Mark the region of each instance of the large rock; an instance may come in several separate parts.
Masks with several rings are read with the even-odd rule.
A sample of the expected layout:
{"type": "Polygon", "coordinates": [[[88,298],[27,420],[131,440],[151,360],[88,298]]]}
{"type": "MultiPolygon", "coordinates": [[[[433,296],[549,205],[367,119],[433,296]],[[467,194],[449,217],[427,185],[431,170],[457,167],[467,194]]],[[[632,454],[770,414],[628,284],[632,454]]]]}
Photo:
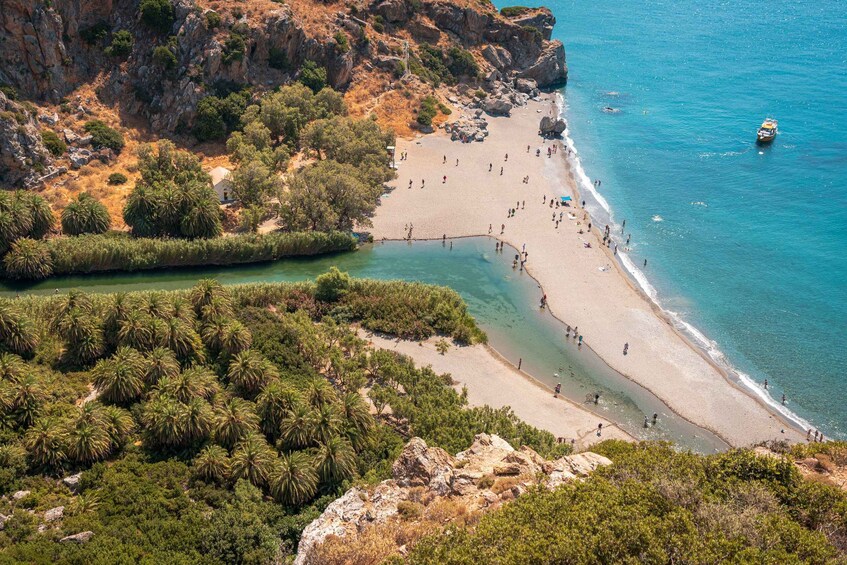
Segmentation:
{"type": "Polygon", "coordinates": [[[481,108],[487,113],[491,115],[509,115],[513,107],[512,103],[509,99],[502,97],[489,96],[481,101],[481,108]]]}
{"type": "Polygon", "coordinates": [[[384,20],[389,23],[399,23],[407,21],[409,17],[405,1],[403,0],[382,0],[374,9],[377,14],[381,15],[384,20]]]}
{"type": "Polygon", "coordinates": [[[85,531],[64,537],[59,540],[60,543],[84,543],[89,541],[94,535],[94,531],[85,531]]]}
{"type": "Polygon", "coordinates": [[[515,17],[509,18],[512,23],[525,27],[528,26],[537,29],[545,40],[550,40],[556,20],[551,11],[547,8],[528,9],[515,17]]]}
{"type": "Polygon", "coordinates": [[[428,486],[438,494],[446,494],[450,489],[450,482],[452,478],[452,467],[454,460],[447,452],[439,448],[429,448],[424,440],[416,437],[409,441],[392,467],[392,474],[400,487],[428,486]]]}
{"type": "Polygon", "coordinates": [[[62,479],[63,484],[69,488],[71,492],[75,493],[79,491],[80,482],[82,473],[81,472],[73,475],[67,476],[62,479]]]}
{"type": "MultiPolygon", "coordinates": [[[[425,512],[437,499],[448,498],[451,506],[464,509],[467,514],[489,510],[526,492],[531,486],[541,484],[553,488],[566,481],[577,480],[591,469],[608,462],[604,457],[589,453],[565,457],[555,461],[546,461],[530,448],[513,449],[509,443],[496,435],[478,434],[470,447],[453,458],[442,449],[428,447],[420,437],[411,439],[393,466],[394,479],[385,481],[372,488],[353,488],[328,506],[322,515],[303,530],[294,565],[320,565],[318,547],[329,539],[342,539],[341,543],[352,542],[368,528],[398,520],[401,514],[398,505],[411,501],[425,512]],[[494,488],[501,481],[502,488],[494,488]]],[[[404,521],[416,519],[405,515],[404,521]]],[[[415,532],[413,525],[407,532],[415,532]]]]}
{"type": "Polygon", "coordinates": [[[563,119],[557,118],[553,118],[549,116],[545,116],[540,120],[539,130],[540,134],[545,137],[559,137],[566,130],[566,123],[563,119]]]}
{"type": "Polygon", "coordinates": [[[44,518],[45,522],[50,522],[58,520],[62,518],[64,514],[64,506],[59,506],[45,511],[44,518]]]}
{"type": "Polygon", "coordinates": [[[29,490],[21,490],[14,492],[12,495],[12,500],[14,501],[18,501],[24,498],[29,495],[31,491],[29,490]]]}
{"type": "Polygon", "coordinates": [[[546,87],[566,82],[568,70],[565,60],[565,52],[563,44],[560,41],[556,40],[547,44],[532,65],[520,72],[520,78],[527,78],[535,80],[540,87],[546,87]]]}

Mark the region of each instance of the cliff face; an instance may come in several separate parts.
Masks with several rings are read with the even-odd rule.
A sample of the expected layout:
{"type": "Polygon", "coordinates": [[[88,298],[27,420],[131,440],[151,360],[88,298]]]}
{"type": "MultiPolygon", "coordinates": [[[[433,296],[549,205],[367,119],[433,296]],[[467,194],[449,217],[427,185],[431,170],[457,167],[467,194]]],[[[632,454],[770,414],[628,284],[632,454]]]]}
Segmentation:
{"type": "MultiPolygon", "coordinates": [[[[555,20],[547,8],[526,10],[511,19],[501,16],[491,4],[461,0],[360,0],[335,4],[298,0],[285,4],[257,1],[244,4],[223,0],[209,4],[219,10],[211,16],[205,0],[173,0],[175,18],[171,29],[157,34],[141,22],[137,0],[4,0],[0,12],[0,84],[15,88],[25,100],[56,104],[82,85],[93,84],[100,100],[127,116],[143,116],[155,133],[168,134],[190,130],[195,120],[197,103],[205,96],[216,92],[216,85],[249,85],[260,91],[291,81],[307,59],[327,69],[328,84],[342,90],[353,81],[379,75],[378,84],[395,89],[393,74],[402,60],[402,45],[407,44],[414,53],[420,44],[461,47],[472,53],[490,85],[494,81],[515,85],[518,79],[531,79],[541,88],[567,80],[565,53],[561,42],[549,40],[555,20]],[[121,29],[129,31],[134,41],[130,52],[121,58],[106,55],[107,39],[92,39],[91,30],[101,25],[105,38],[121,29]],[[154,49],[166,47],[174,54],[175,64],[163,65],[154,59],[154,49]]],[[[28,141],[7,124],[3,129],[6,169],[14,162],[45,162],[37,143],[28,141]]],[[[20,181],[19,172],[7,177],[20,181]]]]}
{"type": "Polygon", "coordinates": [[[15,185],[31,184],[51,163],[51,156],[44,147],[38,126],[34,116],[23,106],[8,99],[6,95],[0,92],[0,184],[15,185]]]}

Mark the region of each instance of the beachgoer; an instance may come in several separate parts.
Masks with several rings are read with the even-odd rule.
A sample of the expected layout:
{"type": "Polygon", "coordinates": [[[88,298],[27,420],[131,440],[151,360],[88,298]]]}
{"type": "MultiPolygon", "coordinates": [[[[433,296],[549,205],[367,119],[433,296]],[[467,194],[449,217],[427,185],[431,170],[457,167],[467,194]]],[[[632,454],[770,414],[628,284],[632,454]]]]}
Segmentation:
{"type": "Polygon", "coordinates": [[[555,229],[558,229],[560,221],[559,223],[558,219],[555,224],[555,229]]]}
{"type": "Polygon", "coordinates": [[[456,166],[460,165],[459,164],[459,160],[457,157],[456,162],[456,166]]]}
{"type": "Polygon", "coordinates": [[[546,193],[543,197],[543,199],[542,203],[545,204],[546,204],[546,193]]]}
{"type": "Polygon", "coordinates": [[[527,153],[531,152],[530,151],[530,145],[528,145],[527,148],[527,153]]]}
{"type": "Polygon", "coordinates": [[[540,148],[536,150],[536,155],[537,157],[540,156],[540,148]]]}
{"type": "Polygon", "coordinates": [[[588,225],[588,230],[590,233],[592,226],[592,225],[590,222],[588,225]]]}
{"type": "Polygon", "coordinates": [[[767,391],[768,387],[768,381],[766,378],[764,381],[764,387],[767,391]]]}
{"type": "Polygon", "coordinates": [[[644,267],[646,267],[647,263],[647,259],[644,259],[643,266],[644,267]]]}
{"type": "Polygon", "coordinates": [[[599,423],[598,426],[597,435],[600,436],[602,432],[603,423],[599,423]]]}
{"type": "Polygon", "coordinates": [[[492,231],[492,224],[489,224],[488,233],[490,234],[492,231]]]}
{"type": "Polygon", "coordinates": [[[500,170],[500,173],[501,177],[503,174],[503,170],[504,170],[502,166],[500,170]]]}
{"type": "Polygon", "coordinates": [[[413,181],[410,178],[409,184],[409,188],[412,188],[413,181]]]}
{"type": "Polygon", "coordinates": [[[525,200],[523,200],[521,204],[521,209],[525,209],[525,200]]]}
{"type": "Polygon", "coordinates": [[[595,393],[594,398],[594,403],[596,406],[599,402],[600,393],[595,393]]]}
{"type": "Polygon", "coordinates": [[[654,424],[655,426],[657,422],[658,414],[656,413],[654,413],[652,417],[653,426],[654,424]]]}
{"type": "Polygon", "coordinates": [[[508,153],[506,153],[505,156],[504,161],[508,161],[508,153]]]}
{"type": "Polygon", "coordinates": [[[446,183],[447,177],[445,174],[443,177],[443,184],[446,183]]]}
{"type": "Polygon", "coordinates": [[[557,383],[556,387],[555,388],[555,393],[556,395],[560,394],[561,390],[561,383],[557,383]]]}
{"type": "Polygon", "coordinates": [[[628,347],[629,347],[628,343],[629,342],[625,343],[623,350],[623,354],[626,355],[628,354],[628,347]]]}
{"type": "Polygon", "coordinates": [[[491,172],[493,167],[493,163],[490,163],[489,166],[489,172],[491,172]]]}
{"type": "Polygon", "coordinates": [[[506,224],[501,224],[501,236],[504,233],[505,225],[506,224]]]}
{"type": "Polygon", "coordinates": [[[643,426],[645,428],[649,428],[649,421],[647,416],[645,416],[643,426]]]}
{"type": "Polygon", "coordinates": [[[582,207],[584,208],[586,203],[583,199],[582,203],[582,207]]]}
{"type": "Polygon", "coordinates": [[[626,245],[629,245],[631,237],[631,234],[628,234],[626,242],[626,245]]]}
{"type": "Polygon", "coordinates": [[[422,179],[422,182],[421,187],[424,188],[425,184],[425,179],[422,179]]]}
{"type": "Polygon", "coordinates": [[[579,342],[578,344],[580,347],[583,341],[583,336],[581,335],[579,335],[579,342]]]}
{"type": "Polygon", "coordinates": [[[784,393],[782,396],[782,404],[785,405],[786,403],[786,397],[784,393]]]}
{"type": "Polygon", "coordinates": [[[811,427],[807,432],[807,435],[806,440],[809,441],[811,437],[812,431],[811,427]]]}
{"type": "Polygon", "coordinates": [[[450,250],[452,250],[453,246],[453,242],[451,239],[450,246],[450,250]]]}
{"type": "Polygon", "coordinates": [[[622,228],[621,233],[625,232],[624,231],[624,230],[626,223],[626,219],[624,219],[622,223],[622,228]]]}
{"type": "Polygon", "coordinates": [[[444,233],[442,238],[444,242],[446,239],[446,234],[445,235],[444,233]]]}
{"type": "Polygon", "coordinates": [[[444,155],[443,158],[443,164],[446,164],[446,155],[444,155]]]}

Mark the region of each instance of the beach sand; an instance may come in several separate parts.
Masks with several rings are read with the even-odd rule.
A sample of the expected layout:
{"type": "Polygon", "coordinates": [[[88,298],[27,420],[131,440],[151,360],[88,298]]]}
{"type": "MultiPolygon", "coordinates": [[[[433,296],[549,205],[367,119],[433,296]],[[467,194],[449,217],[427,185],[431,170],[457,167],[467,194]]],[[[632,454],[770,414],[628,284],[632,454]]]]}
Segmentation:
{"type": "Polygon", "coordinates": [[[584,449],[595,443],[608,439],[635,440],[631,436],[607,419],[597,415],[573,402],[562,397],[555,398],[550,390],[509,364],[500,359],[494,351],[483,345],[452,347],[442,356],[435,348],[436,338],[421,342],[403,340],[367,333],[361,335],[376,347],[394,351],[411,357],[418,366],[430,366],[438,374],[449,373],[453,379],[457,390],[467,386],[469,405],[474,406],[488,405],[493,408],[509,406],[520,419],[538,428],[546,430],[569,441],[574,438],[576,450],[584,449]],[[597,435],[599,422],[603,424],[602,433],[597,435]]]}
{"type": "MultiPolygon", "coordinates": [[[[406,239],[408,224],[413,226],[412,239],[435,239],[489,234],[519,250],[525,245],[528,256],[525,270],[540,283],[547,295],[550,312],[564,322],[579,329],[586,342],[609,366],[651,391],[679,415],[721,437],[730,445],[741,446],[772,439],[800,441],[805,436],[766,408],[764,404],[730,381],[719,369],[670,325],[651,301],[631,283],[601,243],[603,227],[594,226],[590,234],[579,201],[571,208],[549,208],[549,198],[570,195],[577,199],[576,187],[560,142],[545,141],[536,133],[540,118],[557,112],[553,98],[547,98],[513,110],[512,117],[488,117],[490,135],[483,143],[454,143],[443,132],[397,142],[398,172],[391,195],[383,199],[373,220],[373,239],[406,239]],[[552,220],[553,211],[565,213],[557,230],[552,220]],[[559,151],[548,159],[547,148],[556,143],[559,151]],[[508,218],[506,213],[520,201],[515,217],[508,218]],[[624,342],[629,344],[628,355],[623,355],[624,342]],[[408,153],[407,160],[399,160],[402,152],[408,153]]],[[[516,251],[507,249],[501,257],[510,262],[516,251]]],[[[517,389],[501,391],[506,398],[516,398],[517,389]]]]}

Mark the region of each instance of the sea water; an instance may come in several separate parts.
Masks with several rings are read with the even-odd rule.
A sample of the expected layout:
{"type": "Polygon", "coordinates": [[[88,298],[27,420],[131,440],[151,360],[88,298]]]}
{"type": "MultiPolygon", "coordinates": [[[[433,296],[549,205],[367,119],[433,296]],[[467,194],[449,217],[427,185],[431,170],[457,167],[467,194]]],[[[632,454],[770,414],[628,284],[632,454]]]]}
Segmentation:
{"type": "Polygon", "coordinates": [[[578,155],[577,171],[585,172],[584,192],[594,191],[593,180],[601,179],[596,198],[589,198],[595,215],[610,218],[620,246],[631,233],[630,251],[623,257],[636,278],[689,335],[718,360],[730,365],[749,388],[780,409],[784,393],[787,409],[833,437],[847,438],[847,97],[847,4],[842,0],[796,1],[608,0],[544,0],[557,19],[554,36],[565,43],[570,78],[563,91],[569,138],[578,155]],[[779,120],[779,134],[769,147],[755,144],[756,129],[767,116],[779,120]]]}

